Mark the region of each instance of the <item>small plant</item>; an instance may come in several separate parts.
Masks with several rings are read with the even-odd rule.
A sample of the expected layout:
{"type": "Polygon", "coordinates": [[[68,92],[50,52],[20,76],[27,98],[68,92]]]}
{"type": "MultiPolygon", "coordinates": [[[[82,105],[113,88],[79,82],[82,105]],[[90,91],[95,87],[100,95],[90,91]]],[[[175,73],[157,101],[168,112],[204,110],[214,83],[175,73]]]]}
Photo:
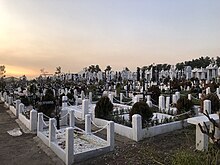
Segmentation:
{"type": "Polygon", "coordinates": [[[177,111],[177,113],[180,114],[188,111],[192,109],[193,105],[193,102],[190,100],[186,98],[188,97],[180,97],[180,100],[179,98],[176,105],[177,111]]]}
{"type": "Polygon", "coordinates": [[[153,112],[152,111],[148,105],[148,104],[143,101],[140,102],[137,102],[133,105],[129,114],[130,121],[132,121],[132,117],[134,114],[138,114],[142,116],[142,125],[145,125],[147,120],[148,123],[153,116],[153,112]]]}
{"type": "Polygon", "coordinates": [[[113,112],[113,105],[110,100],[107,96],[103,96],[103,98],[102,96],[96,104],[95,111],[95,117],[109,120],[111,115],[113,112]]]}

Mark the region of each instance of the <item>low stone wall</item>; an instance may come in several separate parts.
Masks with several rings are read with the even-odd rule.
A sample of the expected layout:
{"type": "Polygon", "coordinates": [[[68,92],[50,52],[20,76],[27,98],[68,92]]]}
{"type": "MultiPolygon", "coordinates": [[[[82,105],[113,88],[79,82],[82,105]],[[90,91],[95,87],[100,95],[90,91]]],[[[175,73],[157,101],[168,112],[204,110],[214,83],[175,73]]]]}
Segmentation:
{"type": "MultiPolygon", "coordinates": [[[[117,133],[119,134],[135,141],[139,141],[145,138],[151,137],[162,134],[174,131],[180,129],[181,129],[189,125],[190,124],[187,124],[186,120],[182,121],[177,121],[169,123],[159,125],[147,128],[142,129],[141,116],[136,114],[132,116],[132,127],[130,127],[115,123],[115,133],[117,133]]],[[[102,126],[106,125],[107,121],[103,119],[95,118],[94,117],[94,121],[96,125],[102,126]]]]}

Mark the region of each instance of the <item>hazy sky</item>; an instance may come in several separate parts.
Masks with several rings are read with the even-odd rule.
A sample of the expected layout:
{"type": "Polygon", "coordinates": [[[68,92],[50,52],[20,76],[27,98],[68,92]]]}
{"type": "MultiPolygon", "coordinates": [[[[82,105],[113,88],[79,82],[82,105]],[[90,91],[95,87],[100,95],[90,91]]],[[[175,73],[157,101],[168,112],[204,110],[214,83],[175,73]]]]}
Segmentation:
{"type": "Polygon", "coordinates": [[[40,69],[43,68],[50,73],[54,73],[57,66],[61,66],[62,70],[66,72],[78,72],[83,68],[93,64],[99,64],[101,69],[105,69],[107,65],[111,65],[113,70],[120,70],[127,66],[130,70],[136,70],[137,66],[142,66],[154,63],[166,63],[173,64],[207,55],[213,57],[220,55],[220,0],[0,0],[0,65],[6,65],[7,75],[13,75],[20,76],[24,74],[27,76],[36,76],[40,74],[40,69]]]}

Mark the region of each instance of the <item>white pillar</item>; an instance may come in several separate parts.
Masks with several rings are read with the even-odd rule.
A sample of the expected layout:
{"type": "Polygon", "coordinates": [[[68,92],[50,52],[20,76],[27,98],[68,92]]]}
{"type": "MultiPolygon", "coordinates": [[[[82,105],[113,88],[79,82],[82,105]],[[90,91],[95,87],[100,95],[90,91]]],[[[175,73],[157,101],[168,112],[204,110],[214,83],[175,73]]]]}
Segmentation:
{"type": "Polygon", "coordinates": [[[133,136],[133,140],[138,141],[140,141],[142,138],[142,117],[138,114],[134,114],[132,117],[132,128],[133,136]]]}
{"type": "Polygon", "coordinates": [[[166,97],[166,112],[168,113],[170,109],[170,97],[166,97]]]}
{"type": "Polygon", "coordinates": [[[120,93],[120,104],[124,103],[123,102],[123,93],[120,93]]]}
{"type": "Polygon", "coordinates": [[[204,100],[203,105],[203,111],[205,114],[207,110],[208,114],[211,114],[211,101],[209,100],[204,100]]]}
{"type": "Polygon", "coordinates": [[[89,92],[89,104],[92,104],[92,92],[89,92]]]}
{"type": "Polygon", "coordinates": [[[56,131],[55,124],[56,120],[54,118],[50,118],[49,121],[49,147],[51,144],[51,142],[55,142],[56,140],[56,131]]]}
{"type": "Polygon", "coordinates": [[[88,99],[84,99],[83,101],[82,99],[82,112],[83,114],[82,115],[84,120],[86,114],[88,114],[88,108],[89,110],[88,103],[88,99]]]}
{"type": "Polygon", "coordinates": [[[81,92],[81,99],[84,100],[85,99],[85,95],[83,89],[81,92]]]}
{"type": "Polygon", "coordinates": [[[151,96],[149,95],[147,95],[147,101],[151,101],[151,96]]]}
{"type": "Polygon", "coordinates": [[[110,93],[108,96],[111,102],[113,103],[113,95],[110,93]]]}
{"type": "Polygon", "coordinates": [[[198,96],[200,100],[202,97],[202,93],[199,93],[199,96],[198,96]]]}
{"type": "Polygon", "coordinates": [[[75,121],[74,110],[70,110],[69,113],[69,121],[70,127],[74,127],[75,125],[75,121]]]}
{"type": "Polygon", "coordinates": [[[64,108],[68,106],[67,104],[68,98],[67,96],[62,96],[62,108],[64,108]]]}
{"type": "Polygon", "coordinates": [[[38,113],[38,117],[37,128],[37,132],[42,132],[43,130],[43,113],[38,113]]]}
{"type": "Polygon", "coordinates": [[[75,99],[75,105],[78,106],[78,96],[76,96],[75,99]]]}
{"type": "Polygon", "coordinates": [[[37,111],[33,109],[32,109],[30,113],[30,126],[31,130],[29,131],[33,131],[32,132],[37,130],[37,111]]]}
{"type": "Polygon", "coordinates": [[[153,106],[152,103],[152,101],[148,101],[146,102],[150,108],[153,106]]]}
{"type": "Polygon", "coordinates": [[[11,105],[12,105],[13,99],[12,97],[8,97],[8,104],[11,105]]]}
{"type": "Polygon", "coordinates": [[[162,112],[165,110],[165,97],[163,96],[159,96],[159,111],[163,111],[162,112]]]}
{"type": "Polygon", "coordinates": [[[107,142],[110,147],[110,151],[113,151],[114,149],[114,140],[115,142],[114,137],[114,122],[113,121],[109,121],[107,127],[107,142]]]}
{"type": "Polygon", "coordinates": [[[67,125],[68,115],[67,116],[68,112],[68,111],[65,107],[61,112],[61,120],[60,125],[67,125]]]}
{"type": "Polygon", "coordinates": [[[179,98],[180,100],[180,92],[176,91],[178,92],[175,92],[175,94],[177,97],[177,102],[179,98]]]}
{"type": "Polygon", "coordinates": [[[206,95],[210,93],[211,93],[210,87],[207,87],[206,90],[206,95]]]}
{"type": "MultiPolygon", "coordinates": [[[[202,151],[207,151],[208,149],[208,144],[209,140],[207,139],[209,139],[207,135],[202,133],[199,126],[197,124],[196,127],[196,149],[202,151]]],[[[202,127],[203,129],[207,129],[203,126],[202,127]]]]}
{"type": "Polygon", "coordinates": [[[192,99],[192,95],[190,94],[188,94],[188,100],[191,100],[192,99]]]}
{"type": "Polygon", "coordinates": [[[66,146],[65,150],[66,154],[66,160],[65,164],[68,165],[72,165],[74,161],[74,129],[71,127],[67,128],[66,129],[66,142],[65,146],[66,146]]]}
{"type": "Polygon", "coordinates": [[[217,95],[220,94],[220,89],[218,87],[216,90],[217,95]]]}
{"type": "Polygon", "coordinates": [[[24,112],[24,105],[25,104],[21,103],[19,105],[19,111],[18,109],[19,114],[23,112],[24,112]]]}
{"type": "Polygon", "coordinates": [[[177,103],[177,97],[174,93],[174,95],[172,95],[172,103],[175,104],[177,103]]]}
{"type": "Polygon", "coordinates": [[[91,115],[90,114],[86,114],[85,117],[85,132],[88,134],[92,133],[91,132],[91,115]]]}
{"type": "Polygon", "coordinates": [[[16,108],[15,106],[16,110],[16,117],[18,117],[19,109],[19,104],[22,102],[20,100],[16,100],[15,102],[16,104],[16,108]]]}

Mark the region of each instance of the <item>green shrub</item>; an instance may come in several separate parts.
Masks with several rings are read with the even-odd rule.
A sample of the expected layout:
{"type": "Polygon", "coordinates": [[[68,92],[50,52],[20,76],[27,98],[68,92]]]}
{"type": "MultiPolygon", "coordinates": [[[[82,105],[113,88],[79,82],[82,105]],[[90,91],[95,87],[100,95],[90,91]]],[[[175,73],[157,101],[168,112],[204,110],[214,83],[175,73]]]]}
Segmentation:
{"type": "Polygon", "coordinates": [[[30,102],[27,96],[22,96],[20,97],[21,103],[22,103],[26,106],[29,106],[30,104],[30,102]]]}
{"type": "Polygon", "coordinates": [[[129,111],[129,115],[130,121],[132,121],[132,117],[134,114],[138,114],[142,116],[142,125],[145,125],[146,121],[149,122],[153,115],[153,112],[152,111],[146,102],[142,101],[138,102],[136,102],[132,107],[130,113],[129,111]]]}
{"type": "Polygon", "coordinates": [[[103,98],[102,96],[96,104],[95,111],[95,117],[109,120],[111,115],[113,111],[113,105],[110,100],[107,96],[103,96],[103,98]]]}
{"type": "Polygon", "coordinates": [[[50,117],[53,117],[52,113],[54,113],[55,107],[55,98],[53,94],[53,90],[49,89],[48,88],[45,94],[46,95],[42,97],[42,103],[39,105],[38,112],[41,112],[50,117]],[[45,102],[50,102],[53,104],[49,104],[45,102]]]}
{"type": "Polygon", "coordinates": [[[192,100],[188,100],[188,98],[186,97],[180,97],[180,100],[179,98],[176,105],[177,111],[177,113],[180,114],[188,111],[192,109],[193,105],[193,104],[192,100]]]}

